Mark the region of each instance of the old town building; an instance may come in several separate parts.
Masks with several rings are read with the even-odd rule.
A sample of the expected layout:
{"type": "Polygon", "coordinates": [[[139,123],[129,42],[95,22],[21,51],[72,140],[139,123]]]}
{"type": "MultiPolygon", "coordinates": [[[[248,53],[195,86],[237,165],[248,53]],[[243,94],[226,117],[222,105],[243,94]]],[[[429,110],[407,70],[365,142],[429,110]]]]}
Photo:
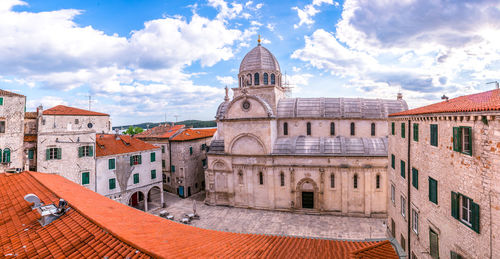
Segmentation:
{"type": "Polygon", "coordinates": [[[239,87],[233,89],[234,96],[230,100],[227,90],[224,102],[220,104],[216,116],[218,129],[210,145],[208,156],[208,167],[205,173],[207,185],[206,204],[279,210],[316,212],[344,215],[374,216],[385,217],[387,192],[387,114],[407,110],[407,105],[401,96],[392,100],[352,98],[287,98],[279,64],[273,54],[259,44],[242,59],[238,76],[239,87]]]}
{"type": "Polygon", "coordinates": [[[26,101],[26,96],[0,89],[0,172],[20,170],[24,169],[24,151],[23,147],[24,127],[23,123],[26,101]]]}
{"type": "Polygon", "coordinates": [[[175,125],[163,124],[136,135],[136,137],[161,148],[162,156],[161,155],[162,163],[164,189],[170,192],[175,193],[182,197],[188,197],[200,191],[205,189],[205,183],[204,168],[207,162],[206,157],[206,153],[207,147],[217,129],[203,129],[189,128],[182,125],[175,125]]]}
{"type": "Polygon", "coordinates": [[[388,226],[390,234],[397,239],[408,255],[413,258],[500,258],[500,95],[500,89],[455,98],[434,104],[390,115],[389,120],[390,131],[388,156],[390,163],[388,170],[390,196],[388,200],[388,226]]]}
{"type": "Polygon", "coordinates": [[[38,112],[25,112],[24,119],[24,147],[23,145],[24,153],[24,170],[36,171],[36,158],[37,160],[36,152],[37,138],[38,128],[37,130],[38,124],[37,125],[38,117],[38,112]]]}

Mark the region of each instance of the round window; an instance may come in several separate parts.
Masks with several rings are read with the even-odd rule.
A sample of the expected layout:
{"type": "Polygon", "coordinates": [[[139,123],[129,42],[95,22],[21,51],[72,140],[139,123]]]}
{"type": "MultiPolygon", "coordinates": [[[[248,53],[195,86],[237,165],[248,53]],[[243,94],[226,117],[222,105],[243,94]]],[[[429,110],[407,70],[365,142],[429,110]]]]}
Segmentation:
{"type": "Polygon", "coordinates": [[[92,128],[93,126],[93,124],[92,123],[88,123],[87,127],[88,125],[88,128],[92,128]]]}
{"type": "Polygon", "coordinates": [[[244,101],[242,105],[243,109],[245,110],[249,110],[250,108],[250,102],[248,101],[244,101]]]}

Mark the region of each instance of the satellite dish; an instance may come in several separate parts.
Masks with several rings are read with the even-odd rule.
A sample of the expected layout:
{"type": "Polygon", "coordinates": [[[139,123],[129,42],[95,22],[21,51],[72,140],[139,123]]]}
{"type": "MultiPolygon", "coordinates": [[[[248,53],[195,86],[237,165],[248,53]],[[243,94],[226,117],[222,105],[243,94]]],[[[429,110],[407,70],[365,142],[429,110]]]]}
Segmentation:
{"type": "Polygon", "coordinates": [[[38,208],[42,206],[42,204],[39,198],[34,194],[28,194],[24,196],[24,200],[25,200],[30,203],[34,203],[34,206],[33,204],[32,209],[34,209],[38,208]]]}

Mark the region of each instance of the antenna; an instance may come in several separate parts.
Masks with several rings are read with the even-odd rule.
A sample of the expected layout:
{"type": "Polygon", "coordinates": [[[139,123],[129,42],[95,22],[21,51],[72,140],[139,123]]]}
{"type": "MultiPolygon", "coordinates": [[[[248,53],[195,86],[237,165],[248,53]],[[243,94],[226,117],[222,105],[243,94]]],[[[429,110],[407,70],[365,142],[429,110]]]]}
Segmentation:
{"type": "Polygon", "coordinates": [[[91,97],[90,92],[88,96],[89,100],[89,110],[91,110],[91,97]]]}
{"type": "Polygon", "coordinates": [[[294,84],[290,84],[288,80],[287,79],[287,75],[286,71],[285,71],[283,87],[285,91],[285,96],[289,98],[290,96],[291,98],[293,86],[292,85],[294,84]]]}
{"type": "Polygon", "coordinates": [[[175,119],[176,124],[179,116],[179,115],[172,115],[174,116],[176,120],[175,119]]]}
{"type": "Polygon", "coordinates": [[[499,89],[500,88],[499,83],[499,81],[494,81],[486,83],[487,84],[493,84],[494,83],[496,85],[496,89],[499,89]]]}

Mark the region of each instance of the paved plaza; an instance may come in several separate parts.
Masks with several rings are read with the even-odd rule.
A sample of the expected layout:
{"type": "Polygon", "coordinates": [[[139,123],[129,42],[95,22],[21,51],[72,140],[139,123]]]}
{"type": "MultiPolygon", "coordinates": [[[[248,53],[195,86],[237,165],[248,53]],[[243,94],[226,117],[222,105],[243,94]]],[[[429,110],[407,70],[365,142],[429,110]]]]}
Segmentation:
{"type": "Polygon", "coordinates": [[[160,211],[164,210],[173,215],[175,221],[181,219],[184,214],[193,212],[193,202],[196,202],[196,211],[200,218],[199,220],[192,220],[191,225],[197,227],[231,232],[265,234],[340,239],[351,239],[356,240],[386,238],[384,220],[375,218],[349,217],[345,217],[326,215],[310,215],[285,212],[249,209],[205,205],[203,201],[205,196],[204,192],[195,195],[189,198],[181,199],[177,195],[165,192],[165,200],[167,204],[167,208],[159,208],[149,211],[153,214],[158,215],[160,211]]]}

